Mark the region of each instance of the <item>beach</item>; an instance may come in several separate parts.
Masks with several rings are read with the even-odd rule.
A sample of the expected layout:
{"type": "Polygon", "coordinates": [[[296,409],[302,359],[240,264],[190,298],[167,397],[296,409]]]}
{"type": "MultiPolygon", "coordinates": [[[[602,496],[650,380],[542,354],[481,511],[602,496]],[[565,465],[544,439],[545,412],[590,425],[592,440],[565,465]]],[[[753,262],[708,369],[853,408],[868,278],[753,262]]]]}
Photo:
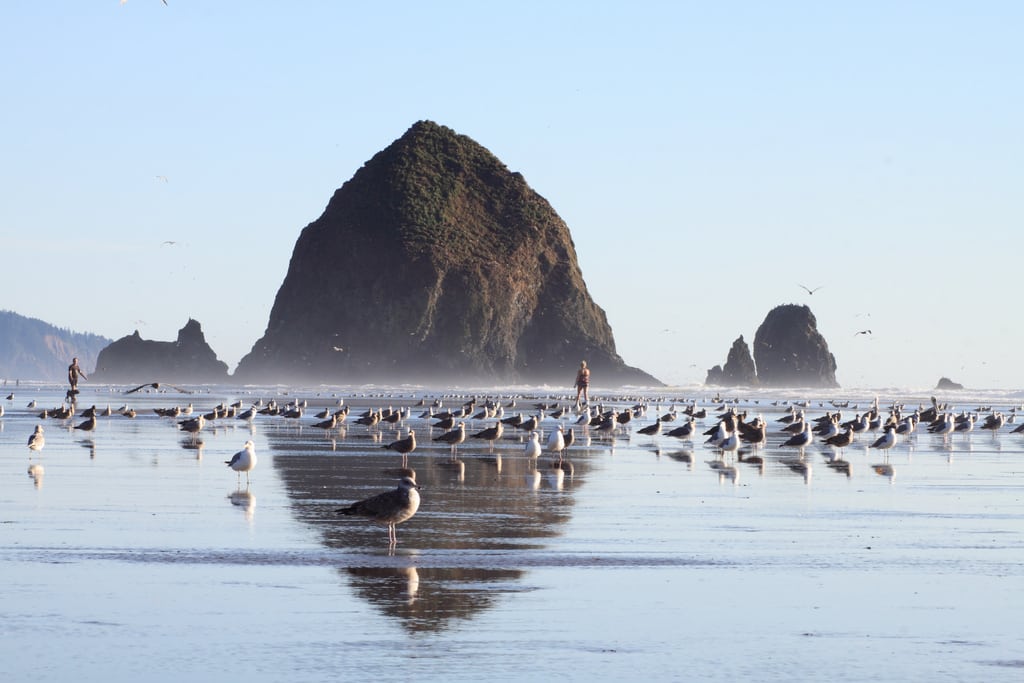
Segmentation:
{"type": "MultiPolygon", "coordinates": [[[[1019,680],[1024,664],[1024,638],[1017,624],[1024,593],[1024,435],[1012,433],[1017,424],[944,436],[919,429],[886,451],[868,447],[882,432],[865,432],[841,452],[817,441],[803,449],[788,447],[778,419],[799,405],[811,418],[840,410],[845,419],[866,411],[877,396],[882,413],[898,402],[907,411],[928,406],[928,393],[772,390],[592,390],[591,402],[619,410],[636,405],[647,409],[609,434],[577,424],[575,412],[555,420],[549,413],[572,402],[567,388],[297,387],[193,387],[194,393],[82,384],[75,418],[39,418],[41,410],[61,405],[64,386],[9,382],[0,425],[0,564],[3,572],[0,677],[10,681],[123,680],[526,680],[1019,680]],[[534,460],[523,455],[528,434],[511,426],[494,446],[472,437],[452,449],[424,411],[459,408],[475,397],[474,412],[489,398],[526,417],[541,413],[542,446],[558,423],[577,437],[561,459],[547,450],[534,460]],[[339,507],[398,486],[403,457],[385,445],[415,429],[418,446],[408,457],[422,500],[414,517],[398,525],[393,549],[384,526],[337,514],[339,507]],[[703,441],[725,407],[764,417],[770,426],[766,445],[743,455],[721,454],[703,441]],[[305,402],[302,417],[213,418],[193,436],[153,409],[192,406],[192,417],[221,405],[305,402]],[[638,433],[659,417],[694,404],[708,411],[692,439],[638,433]],[[224,464],[251,438],[258,461],[248,478],[224,464]],[[355,422],[365,410],[409,409],[400,422],[369,427],[355,422]],[[316,412],[349,407],[349,414],[336,429],[316,428],[316,412]],[[74,429],[92,404],[102,412],[93,431],[74,429]],[[46,445],[35,453],[25,446],[37,423],[45,427],[46,445]],[[120,415],[122,406],[136,409],[135,419],[120,415]]],[[[1024,398],[1011,392],[972,392],[938,397],[954,411],[1015,414],[1024,398]]],[[[494,424],[493,419],[466,420],[469,435],[494,424]]]]}

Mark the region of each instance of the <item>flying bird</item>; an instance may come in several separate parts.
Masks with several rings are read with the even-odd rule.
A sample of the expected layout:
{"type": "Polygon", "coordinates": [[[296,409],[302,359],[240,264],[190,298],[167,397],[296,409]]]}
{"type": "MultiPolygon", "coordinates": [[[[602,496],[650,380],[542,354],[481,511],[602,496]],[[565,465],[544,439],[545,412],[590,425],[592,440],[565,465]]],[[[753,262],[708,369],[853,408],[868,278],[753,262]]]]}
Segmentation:
{"type": "Polygon", "coordinates": [[[813,288],[813,289],[801,284],[799,284],[800,287],[807,291],[809,295],[813,295],[814,293],[815,292],[822,288],[822,286],[818,286],[813,288]]]}
{"type": "Polygon", "coordinates": [[[159,382],[153,382],[140,385],[125,392],[127,394],[131,394],[148,387],[158,391],[163,386],[170,387],[181,393],[190,394],[194,392],[186,390],[171,384],[163,384],[159,382]]]}

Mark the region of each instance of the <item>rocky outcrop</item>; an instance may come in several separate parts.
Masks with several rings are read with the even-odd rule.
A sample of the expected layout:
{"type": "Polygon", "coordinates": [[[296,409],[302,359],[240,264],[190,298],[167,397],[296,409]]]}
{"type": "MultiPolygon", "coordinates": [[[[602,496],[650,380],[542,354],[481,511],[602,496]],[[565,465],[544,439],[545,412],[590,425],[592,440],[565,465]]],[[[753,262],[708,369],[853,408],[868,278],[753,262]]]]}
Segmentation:
{"type": "Polygon", "coordinates": [[[277,294],[265,333],[240,362],[233,377],[240,382],[395,383],[414,382],[473,383],[547,382],[571,386],[581,359],[592,368],[592,385],[661,384],[653,377],[622,362],[604,312],[591,298],[583,280],[568,227],[544,198],[478,143],[436,123],[421,121],[373,158],[335,193],[322,215],[302,231],[294,247],[287,274],[277,294]]]}
{"type": "Polygon", "coordinates": [[[138,331],[113,342],[100,351],[96,364],[96,371],[89,377],[94,381],[113,383],[126,383],[147,382],[155,380],[180,383],[222,383],[228,381],[227,364],[217,359],[216,355],[207,343],[199,323],[191,318],[178,334],[175,342],[165,342],[142,339],[138,331]]]}
{"type": "Polygon", "coordinates": [[[762,386],[774,387],[785,386],[832,388],[839,386],[835,378],[836,362],[824,338],[817,329],[815,316],[806,305],[787,304],[779,306],[770,311],[756,333],[753,352],[759,380],[762,386]]]}
{"type": "Polygon", "coordinates": [[[754,362],[749,348],[742,335],[732,344],[724,367],[717,365],[709,369],[705,383],[710,385],[727,386],[754,386],[758,384],[758,380],[754,362]]]}
{"type": "Polygon", "coordinates": [[[936,390],[961,390],[965,387],[962,384],[955,382],[946,377],[941,377],[936,386],[936,390]]]}

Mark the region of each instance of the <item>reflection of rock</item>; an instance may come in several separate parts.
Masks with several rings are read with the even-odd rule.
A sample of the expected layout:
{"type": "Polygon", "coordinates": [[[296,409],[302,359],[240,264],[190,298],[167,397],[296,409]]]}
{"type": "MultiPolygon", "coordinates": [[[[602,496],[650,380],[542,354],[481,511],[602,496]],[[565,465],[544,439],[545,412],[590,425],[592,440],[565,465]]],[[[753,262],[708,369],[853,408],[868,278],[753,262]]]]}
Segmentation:
{"type": "Polygon", "coordinates": [[[410,632],[445,631],[455,620],[472,618],[477,612],[490,608],[504,592],[496,589],[502,584],[520,579],[525,574],[521,570],[474,568],[409,567],[348,567],[343,570],[355,592],[388,616],[400,619],[404,628],[410,632]]]}
{"type": "Polygon", "coordinates": [[[941,377],[936,386],[936,390],[961,390],[964,388],[962,384],[953,381],[946,377],[941,377]]]}
{"type": "MultiPolygon", "coordinates": [[[[420,507],[417,516],[402,525],[398,548],[483,549],[521,549],[523,540],[534,541],[559,534],[557,526],[568,520],[574,497],[564,494],[556,501],[525,495],[527,474],[530,463],[523,457],[504,457],[500,475],[495,472],[493,455],[461,457],[465,467],[460,477],[453,477],[448,451],[436,456],[418,456],[419,450],[409,458],[416,472],[416,482],[422,486],[420,507]]],[[[299,517],[313,523],[323,532],[325,544],[331,547],[377,549],[386,548],[386,537],[378,524],[335,514],[339,503],[361,500],[395,484],[392,477],[381,473],[395,469],[395,454],[384,455],[371,444],[338,443],[348,447],[345,458],[326,450],[321,454],[313,454],[282,435],[268,434],[268,445],[273,453],[275,465],[299,517]]],[[[589,468],[587,460],[578,460],[575,465],[585,473],[589,468]]]]}
{"type": "Polygon", "coordinates": [[[756,333],[754,344],[754,357],[756,364],[758,380],[762,386],[799,386],[832,388],[839,387],[835,377],[836,363],[823,336],[817,330],[815,317],[808,306],[789,304],[778,306],[770,311],[756,333]]]}
{"type": "Polygon", "coordinates": [[[732,344],[724,367],[716,365],[708,371],[705,383],[723,386],[753,386],[758,384],[754,361],[749,348],[742,335],[732,344]]]}
{"type": "Polygon", "coordinates": [[[369,438],[339,440],[337,453],[322,443],[316,434],[301,438],[273,432],[267,434],[267,444],[296,519],[321,534],[323,546],[338,550],[349,564],[372,569],[349,570],[359,594],[391,615],[404,619],[409,630],[443,629],[453,619],[468,618],[480,610],[490,608],[502,590],[516,590],[500,584],[519,579],[523,551],[539,548],[568,522],[574,502],[573,490],[584,482],[591,466],[585,458],[575,461],[574,473],[582,474],[569,487],[565,469],[542,466],[536,475],[539,491],[530,491],[526,482],[535,462],[522,457],[520,443],[499,443],[494,452],[460,453],[460,476],[453,476],[448,449],[411,453],[409,464],[415,468],[417,482],[422,486],[420,511],[403,525],[396,550],[390,555],[386,538],[378,524],[335,514],[340,504],[365,498],[394,483],[392,472],[400,459],[369,438]],[[395,562],[409,562],[411,557],[416,559],[420,582],[416,599],[410,605],[407,574],[396,569],[395,562]],[[440,558],[441,568],[422,566],[440,558]],[[502,449],[500,472],[495,465],[502,449]]]}

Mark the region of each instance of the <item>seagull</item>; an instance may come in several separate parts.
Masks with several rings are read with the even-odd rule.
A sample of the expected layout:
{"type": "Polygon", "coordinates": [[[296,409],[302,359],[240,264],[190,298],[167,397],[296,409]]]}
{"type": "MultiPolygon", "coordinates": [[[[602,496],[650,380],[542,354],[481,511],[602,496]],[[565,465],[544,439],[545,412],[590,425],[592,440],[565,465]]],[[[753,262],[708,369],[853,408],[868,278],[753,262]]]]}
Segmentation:
{"type": "Polygon", "coordinates": [[[45,444],[45,439],[42,425],[36,425],[33,433],[28,440],[28,449],[35,451],[41,451],[45,444]]]}
{"type": "Polygon", "coordinates": [[[387,525],[388,529],[389,547],[393,547],[397,543],[396,526],[414,516],[420,504],[419,486],[411,476],[405,476],[401,480],[397,489],[381,493],[336,510],[338,514],[359,516],[367,518],[374,522],[387,525]]]}
{"type": "Polygon", "coordinates": [[[251,439],[244,443],[243,449],[236,453],[229,461],[224,462],[238,474],[238,482],[240,487],[240,476],[241,472],[246,472],[247,478],[247,486],[249,483],[249,472],[255,467],[257,460],[254,447],[254,443],[251,439]]]}
{"type": "Polygon", "coordinates": [[[408,454],[414,451],[416,447],[415,433],[413,429],[409,429],[408,437],[394,441],[386,445],[382,445],[381,448],[393,450],[399,452],[402,456],[402,460],[403,466],[407,465],[407,458],[408,454]]]}
{"type": "Polygon", "coordinates": [[[891,425],[886,428],[884,435],[879,438],[869,447],[882,450],[887,450],[893,447],[896,443],[895,426],[891,425]]]}
{"type": "Polygon", "coordinates": [[[845,432],[834,435],[824,440],[824,443],[835,447],[841,450],[850,445],[852,442],[854,434],[852,427],[847,427],[845,432]]]}
{"type": "Polygon", "coordinates": [[[563,451],[566,450],[575,443],[575,433],[571,427],[568,432],[564,434],[564,447],[563,451]]]}
{"type": "Polygon", "coordinates": [[[206,420],[205,415],[200,415],[195,418],[179,421],[179,427],[182,431],[186,431],[192,435],[194,441],[197,437],[198,433],[204,428],[206,420]]]}
{"type": "Polygon", "coordinates": [[[557,453],[560,461],[562,458],[562,454],[566,447],[564,434],[562,426],[559,424],[556,429],[552,430],[547,441],[546,449],[551,452],[557,453]]]}
{"type": "Polygon", "coordinates": [[[97,419],[95,415],[91,415],[91,416],[81,423],[75,426],[74,429],[78,430],[87,431],[91,431],[95,430],[97,423],[97,419]]]}
{"type": "Polygon", "coordinates": [[[990,430],[994,432],[998,431],[1006,422],[1005,414],[997,411],[987,416],[981,427],[983,429],[990,430]]]}
{"type": "Polygon", "coordinates": [[[719,421],[717,427],[711,430],[709,437],[705,442],[705,443],[717,448],[720,447],[721,443],[726,439],[729,434],[724,421],[719,421]]]}
{"type": "Polygon", "coordinates": [[[802,449],[811,443],[812,439],[811,429],[809,423],[804,423],[804,428],[799,434],[795,434],[779,446],[786,447],[797,447],[802,449]]]}
{"type": "Polygon", "coordinates": [[[948,439],[948,434],[955,430],[955,419],[950,413],[944,413],[928,426],[928,432],[936,434],[941,434],[945,443],[948,439]]]}
{"type": "Polygon", "coordinates": [[[240,419],[250,421],[254,419],[257,413],[257,409],[254,405],[246,410],[236,415],[236,419],[240,419]]]}
{"type": "Polygon", "coordinates": [[[489,450],[493,450],[494,442],[500,439],[504,430],[504,426],[500,420],[495,422],[494,426],[480,431],[470,436],[473,438],[482,439],[489,441],[489,450]]]}
{"type": "Polygon", "coordinates": [[[451,445],[451,453],[454,458],[458,445],[464,442],[466,438],[465,423],[460,421],[457,427],[439,436],[434,438],[434,441],[442,441],[451,445]]]}
{"type": "Polygon", "coordinates": [[[532,431],[524,449],[524,453],[530,460],[537,458],[541,453],[540,436],[537,431],[532,431]]]}
{"type": "Polygon", "coordinates": [[[911,414],[898,423],[895,428],[897,435],[903,435],[908,436],[914,433],[917,423],[917,415],[911,414]]]}
{"type": "Polygon", "coordinates": [[[653,437],[659,435],[661,432],[662,421],[659,419],[650,424],[637,430],[639,434],[649,435],[653,437]]]}
{"type": "Polygon", "coordinates": [[[667,432],[667,436],[669,436],[684,439],[692,437],[695,430],[695,422],[691,417],[688,422],[667,432]]]}
{"type": "Polygon", "coordinates": [[[600,423],[595,428],[598,433],[610,435],[613,440],[617,422],[615,418],[616,414],[613,410],[613,414],[606,418],[602,418],[600,423]]]}
{"type": "Polygon", "coordinates": [[[813,295],[814,293],[815,292],[822,288],[822,286],[818,286],[813,288],[813,289],[801,284],[799,284],[800,287],[807,291],[809,295],[813,295]]]}
{"type": "Polygon", "coordinates": [[[734,431],[729,432],[725,438],[720,442],[718,443],[718,447],[723,453],[736,451],[740,445],[740,436],[738,428],[733,430],[734,431]]]}

